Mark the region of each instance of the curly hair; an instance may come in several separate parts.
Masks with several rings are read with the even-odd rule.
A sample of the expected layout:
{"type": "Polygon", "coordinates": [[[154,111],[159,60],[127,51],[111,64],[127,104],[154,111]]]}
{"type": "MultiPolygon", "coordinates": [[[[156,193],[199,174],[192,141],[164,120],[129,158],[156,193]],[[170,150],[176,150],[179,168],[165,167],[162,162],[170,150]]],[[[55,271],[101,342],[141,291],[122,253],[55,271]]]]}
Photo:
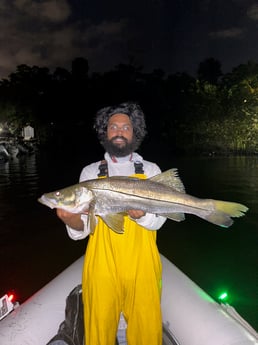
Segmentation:
{"type": "Polygon", "coordinates": [[[147,133],[144,114],[141,108],[137,103],[131,102],[125,102],[120,104],[112,106],[101,108],[96,114],[94,124],[94,129],[96,130],[98,138],[102,146],[106,139],[108,122],[111,116],[117,114],[123,114],[128,115],[132,123],[133,127],[133,134],[138,148],[143,140],[147,133]]]}

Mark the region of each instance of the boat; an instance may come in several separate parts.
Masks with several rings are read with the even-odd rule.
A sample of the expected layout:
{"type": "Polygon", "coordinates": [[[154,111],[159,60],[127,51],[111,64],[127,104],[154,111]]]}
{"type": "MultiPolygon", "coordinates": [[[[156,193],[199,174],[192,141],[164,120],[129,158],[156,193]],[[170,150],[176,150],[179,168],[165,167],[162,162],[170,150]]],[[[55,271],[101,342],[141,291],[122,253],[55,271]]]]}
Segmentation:
{"type": "MultiPolygon", "coordinates": [[[[255,329],[244,319],[240,316],[232,306],[217,302],[165,257],[161,255],[163,270],[162,306],[163,322],[163,345],[258,345],[258,335],[255,329]]],[[[65,304],[67,296],[77,285],[81,284],[81,276],[83,261],[82,256],[51,281],[22,304],[15,308],[5,317],[0,321],[0,333],[1,345],[46,345],[52,337],[56,334],[60,324],[65,319],[65,304]]],[[[120,344],[126,344],[124,336],[120,333],[118,339],[120,344]]],[[[1,302],[0,309],[7,308],[10,301],[1,302]]],[[[118,330],[123,331],[125,327],[121,326],[118,330]]]]}
{"type": "Polygon", "coordinates": [[[0,131],[0,162],[6,162],[11,159],[24,155],[29,155],[35,153],[37,150],[39,145],[39,141],[34,135],[34,128],[28,125],[22,129],[22,135],[14,135],[11,131],[7,125],[6,125],[4,130],[0,131]]]}
{"type": "Polygon", "coordinates": [[[0,142],[0,162],[7,162],[9,159],[10,155],[8,151],[7,151],[5,146],[4,143],[0,142]]]}
{"type": "Polygon", "coordinates": [[[5,162],[6,162],[22,155],[29,154],[33,153],[34,151],[33,147],[27,143],[20,141],[17,140],[19,139],[12,139],[8,140],[1,140],[0,143],[0,162],[1,160],[5,162]]]}

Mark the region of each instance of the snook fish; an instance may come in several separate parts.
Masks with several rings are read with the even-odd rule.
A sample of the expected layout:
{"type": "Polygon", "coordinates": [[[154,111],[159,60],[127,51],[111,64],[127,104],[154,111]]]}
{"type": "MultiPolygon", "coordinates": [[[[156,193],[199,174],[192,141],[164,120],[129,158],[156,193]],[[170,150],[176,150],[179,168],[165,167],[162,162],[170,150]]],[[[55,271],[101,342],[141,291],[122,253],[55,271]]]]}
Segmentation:
{"type": "Polygon", "coordinates": [[[208,199],[202,199],[186,194],[183,184],[178,176],[177,169],[171,169],[146,180],[131,177],[115,176],[106,178],[87,180],[69,187],[49,193],[44,194],[37,200],[41,203],[51,208],[60,208],[73,213],[82,213],[87,210],[88,212],[91,232],[94,232],[96,224],[96,215],[102,218],[105,223],[114,231],[118,233],[124,233],[123,224],[125,215],[128,210],[136,209],[150,213],[163,216],[175,221],[181,221],[185,219],[184,214],[193,214],[207,221],[223,227],[228,227],[232,225],[233,221],[230,217],[241,217],[249,209],[245,206],[238,203],[208,199]]]}

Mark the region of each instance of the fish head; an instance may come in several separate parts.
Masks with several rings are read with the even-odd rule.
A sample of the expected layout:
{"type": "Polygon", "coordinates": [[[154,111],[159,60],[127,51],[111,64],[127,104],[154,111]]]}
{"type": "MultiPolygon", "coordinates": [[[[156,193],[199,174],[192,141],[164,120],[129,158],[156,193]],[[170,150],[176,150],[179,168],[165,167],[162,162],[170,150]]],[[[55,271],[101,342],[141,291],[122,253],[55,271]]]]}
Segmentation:
{"type": "Polygon", "coordinates": [[[43,194],[38,200],[41,203],[51,208],[60,208],[69,212],[74,213],[81,213],[84,211],[88,210],[93,199],[93,194],[90,190],[85,187],[78,185],[73,186],[48,193],[43,194]]]}

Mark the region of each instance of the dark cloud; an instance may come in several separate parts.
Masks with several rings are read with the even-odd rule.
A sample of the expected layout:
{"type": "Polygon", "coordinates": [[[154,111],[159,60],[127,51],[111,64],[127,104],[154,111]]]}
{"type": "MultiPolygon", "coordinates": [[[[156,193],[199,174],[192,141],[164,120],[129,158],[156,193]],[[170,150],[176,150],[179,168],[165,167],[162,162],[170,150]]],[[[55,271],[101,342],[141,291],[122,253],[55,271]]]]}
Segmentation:
{"type": "Polygon", "coordinates": [[[257,34],[258,6],[256,1],[250,0],[199,0],[195,1],[185,0],[147,0],[139,1],[97,0],[93,1],[83,0],[2,0],[0,4],[0,78],[7,77],[9,73],[14,72],[17,65],[22,64],[45,66],[53,69],[58,66],[70,69],[72,60],[77,57],[82,56],[89,60],[90,72],[102,72],[110,69],[120,63],[128,63],[131,57],[147,70],[161,68],[168,73],[186,71],[192,74],[196,71],[200,62],[209,57],[220,59],[223,67],[230,69],[236,64],[245,63],[250,59],[258,59],[257,34]]]}
{"type": "Polygon", "coordinates": [[[244,29],[238,28],[230,28],[223,30],[214,32],[210,32],[209,34],[211,38],[215,38],[219,39],[222,38],[227,39],[231,39],[233,38],[238,39],[244,36],[244,29]]]}

